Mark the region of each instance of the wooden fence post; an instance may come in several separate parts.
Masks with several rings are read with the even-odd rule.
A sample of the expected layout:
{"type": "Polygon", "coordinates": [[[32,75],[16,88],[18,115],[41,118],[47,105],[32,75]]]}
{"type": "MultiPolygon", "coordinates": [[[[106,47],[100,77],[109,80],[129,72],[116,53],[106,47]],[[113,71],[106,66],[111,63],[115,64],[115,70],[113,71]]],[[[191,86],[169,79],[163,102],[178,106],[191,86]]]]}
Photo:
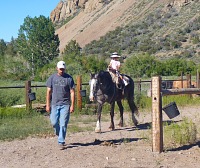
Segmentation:
{"type": "Polygon", "coordinates": [[[81,76],[77,76],[77,88],[76,86],[77,90],[77,107],[81,112],[82,108],[82,98],[81,94],[82,84],[82,80],[81,76]]]}
{"type": "Polygon", "coordinates": [[[200,88],[200,74],[198,69],[197,69],[196,82],[196,88],[200,88]]]}
{"type": "Polygon", "coordinates": [[[181,72],[181,88],[183,88],[183,72],[181,72]]]}
{"type": "MultiPolygon", "coordinates": [[[[186,78],[187,76],[187,88],[191,88],[191,74],[187,74],[186,78]]],[[[192,95],[191,94],[188,95],[191,99],[192,95]]]]}
{"type": "Polygon", "coordinates": [[[26,81],[25,84],[25,96],[26,106],[26,110],[28,110],[28,111],[32,109],[32,103],[29,98],[29,93],[31,93],[31,81],[26,81]]]}
{"type": "Polygon", "coordinates": [[[161,77],[159,76],[155,77],[152,77],[152,133],[153,141],[152,150],[153,152],[157,152],[161,153],[163,150],[163,133],[162,116],[162,103],[161,86],[161,77]]]}
{"type": "Polygon", "coordinates": [[[140,95],[141,93],[141,79],[140,77],[138,84],[138,88],[140,95]]]}
{"type": "Polygon", "coordinates": [[[191,88],[191,74],[187,74],[186,76],[187,80],[187,88],[191,88]]]}

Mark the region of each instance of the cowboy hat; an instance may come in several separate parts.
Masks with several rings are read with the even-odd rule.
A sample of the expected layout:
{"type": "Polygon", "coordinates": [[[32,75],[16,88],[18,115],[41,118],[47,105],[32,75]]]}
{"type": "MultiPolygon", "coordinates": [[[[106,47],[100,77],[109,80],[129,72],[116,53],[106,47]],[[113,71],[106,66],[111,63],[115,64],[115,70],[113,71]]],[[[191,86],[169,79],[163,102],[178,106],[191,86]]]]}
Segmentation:
{"type": "Polygon", "coordinates": [[[114,58],[120,58],[122,56],[119,56],[117,52],[113,52],[115,53],[111,53],[113,54],[109,57],[114,58]]]}

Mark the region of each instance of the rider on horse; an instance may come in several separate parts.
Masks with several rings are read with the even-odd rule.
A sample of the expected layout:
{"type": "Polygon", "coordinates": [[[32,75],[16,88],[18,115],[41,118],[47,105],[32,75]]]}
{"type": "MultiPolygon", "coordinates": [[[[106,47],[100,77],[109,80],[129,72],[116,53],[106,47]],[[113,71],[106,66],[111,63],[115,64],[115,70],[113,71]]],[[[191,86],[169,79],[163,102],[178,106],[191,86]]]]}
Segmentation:
{"type": "Polygon", "coordinates": [[[120,81],[118,80],[121,80],[125,86],[128,85],[128,81],[123,77],[125,76],[122,76],[119,72],[120,68],[120,64],[121,65],[119,60],[118,59],[122,56],[119,56],[117,52],[114,52],[110,57],[112,58],[109,65],[108,66],[108,70],[110,73],[112,77],[114,83],[115,82],[116,84],[120,84],[120,81]]]}

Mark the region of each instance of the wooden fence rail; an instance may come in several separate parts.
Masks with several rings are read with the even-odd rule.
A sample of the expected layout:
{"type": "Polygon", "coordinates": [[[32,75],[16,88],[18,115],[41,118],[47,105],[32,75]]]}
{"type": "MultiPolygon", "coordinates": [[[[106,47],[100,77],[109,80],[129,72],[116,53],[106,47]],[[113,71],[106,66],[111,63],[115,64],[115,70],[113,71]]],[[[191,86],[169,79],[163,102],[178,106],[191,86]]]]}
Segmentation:
{"type": "MultiPolygon", "coordinates": [[[[25,81],[25,85],[23,86],[0,86],[0,90],[3,89],[15,89],[20,88],[25,89],[25,95],[26,109],[28,110],[32,109],[32,103],[29,98],[29,94],[31,93],[31,88],[44,88],[47,86],[45,85],[31,85],[31,81],[25,81]]],[[[75,86],[76,84],[76,88],[77,96],[76,94],[77,104],[77,108],[80,110],[82,110],[82,95],[81,97],[82,86],[87,86],[90,84],[88,83],[82,83],[82,81],[81,76],[77,76],[76,81],[77,79],[75,86]]],[[[151,80],[147,81],[149,80],[143,80],[145,81],[140,80],[139,81],[135,81],[136,84],[137,82],[140,87],[138,89],[141,94],[141,83],[151,83],[151,80]]]]}
{"type": "MultiPolygon", "coordinates": [[[[45,85],[31,85],[31,81],[26,81],[24,86],[1,86],[0,89],[4,89],[19,88],[25,88],[25,99],[27,111],[28,110],[32,108],[32,103],[29,99],[29,96],[28,96],[31,92],[31,88],[42,88],[47,86],[45,85]]],[[[82,110],[82,98],[81,94],[82,86],[87,86],[90,84],[88,83],[82,83],[82,81],[81,76],[77,76],[76,81],[77,79],[75,86],[76,84],[76,88],[77,96],[76,94],[77,102],[77,108],[80,110],[82,110]]],[[[139,79],[138,81],[134,81],[137,86],[137,91],[138,91],[140,95],[142,91],[142,84],[145,83],[149,83],[150,85],[152,84],[152,80],[143,80],[139,79]]],[[[183,76],[181,76],[181,79],[175,80],[163,80],[165,83],[166,84],[170,82],[173,83],[175,81],[179,81],[184,82],[182,81],[187,80],[191,81],[191,79],[189,78],[183,79],[183,76]]],[[[151,86],[150,87],[151,89],[151,86]]]]}

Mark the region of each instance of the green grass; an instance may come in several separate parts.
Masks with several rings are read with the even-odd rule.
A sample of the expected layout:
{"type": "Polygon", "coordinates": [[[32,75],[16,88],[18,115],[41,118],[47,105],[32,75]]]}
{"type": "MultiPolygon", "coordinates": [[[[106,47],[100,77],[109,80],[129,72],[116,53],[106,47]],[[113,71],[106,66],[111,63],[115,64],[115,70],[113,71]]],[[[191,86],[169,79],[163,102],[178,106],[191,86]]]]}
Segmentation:
{"type": "Polygon", "coordinates": [[[175,96],[164,96],[163,99],[163,104],[162,102],[163,108],[166,104],[170,104],[168,103],[175,101],[177,105],[183,107],[188,106],[192,106],[199,105],[200,103],[200,97],[195,97],[193,98],[192,96],[188,95],[177,95],[175,96]]]}
{"type": "Polygon", "coordinates": [[[43,136],[44,134],[47,135],[52,135],[53,133],[52,127],[50,125],[47,119],[42,115],[31,115],[21,118],[11,118],[13,119],[8,118],[0,119],[0,141],[4,140],[2,141],[8,140],[8,141],[16,139],[23,139],[29,136],[43,136]]]}
{"type": "MultiPolygon", "coordinates": [[[[13,108],[9,107],[11,108],[0,108],[0,141],[10,141],[16,139],[24,139],[30,136],[50,136],[54,135],[54,131],[52,125],[51,127],[49,116],[40,113],[33,110],[31,111],[26,111],[25,109],[21,108],[13,108]]],[[[93,131],[96,123],[96,115],[83,115],[79,113],[76,110],[76,112],[72,114],[69,122],[68,129],[68,134],[72,133],[88,131],[93,131]]],[[[102,117],[102,121],[104,121],[104,117],[102,117]]]]}
{"type": "MultiPolygon", "coordinates": [[[[7,107],[15,105],[24,104],[26,103],[25,96],[25,83],[24,81],[16,81],[6,80],[4,81],[0,80],[0,87],[15,87],[20,86],[24,87],[24,88],[16,88],[0,89],[0,106],[3,107],[7,107]]],[[[36,103],[45,103],[46,87],[32,87],[31,92],[35,92],[36,94],[36,100],[33,102],[36,103]]],[[[38,86],[45,85],[45,83],[37,82],[32,82],[31,85],[34,86],[38,86]]]]}
{"type": "Polygon", "coordinates": [[[184,118],[183,121],[176,123],[175,122],[170,124],[166,124],[164,127],[164,143],[166,148],[170,148],[179,146],[188,144],[192,144],[196,142],[197,133],[197,129],[195,124],[190,120],[188,118],[184,118]]]}
{"type": "Polygon", "coordinates": [[[75,124],[69,124],[68,131],[68,133],[75,133],[79,132],[92,131],[94,130],[94,127],[90,126],[86,126],[82,127],[84,126],[79,126],[75,124]]]}
{"type": "MultiPolygon", "coordinates": [[[[196,142],[197,138],[197,134],[199,130],[198,130],[196,126],[191,119],[189,119],[185,117],[182,121],[177,122],[173,121],[169,123],[170,122],[164,122],[163,125],[163,136],[164,150],[173,149],[171,148],[179,147],[184,145],[193,144],[196,142]]],[[[147,140],[150,143],[152,143],[152,127],[150,124],[150,127],[145,131],[140,132],[140,136],[147,140]]]]}

